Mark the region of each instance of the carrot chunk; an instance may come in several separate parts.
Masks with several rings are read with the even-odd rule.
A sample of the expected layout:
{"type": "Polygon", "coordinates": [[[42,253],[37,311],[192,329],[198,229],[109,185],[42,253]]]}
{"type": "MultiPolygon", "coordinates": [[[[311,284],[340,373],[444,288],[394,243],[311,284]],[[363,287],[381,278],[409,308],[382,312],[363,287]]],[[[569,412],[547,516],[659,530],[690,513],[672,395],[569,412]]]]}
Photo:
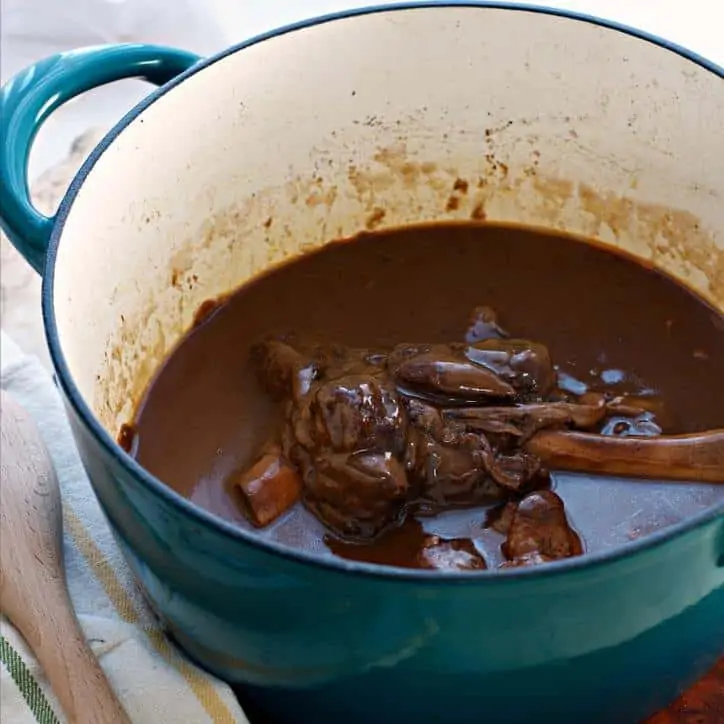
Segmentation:
{"type": "Polygon", "coordinates": [[[301,498],[302,488],[302,481],[299,474],[280,454],[271,452],[265,454],[233,482],[233,486],[238,492],[243,511],[251,523],[257,527],[265,527],[293,506],[301,498]]]}

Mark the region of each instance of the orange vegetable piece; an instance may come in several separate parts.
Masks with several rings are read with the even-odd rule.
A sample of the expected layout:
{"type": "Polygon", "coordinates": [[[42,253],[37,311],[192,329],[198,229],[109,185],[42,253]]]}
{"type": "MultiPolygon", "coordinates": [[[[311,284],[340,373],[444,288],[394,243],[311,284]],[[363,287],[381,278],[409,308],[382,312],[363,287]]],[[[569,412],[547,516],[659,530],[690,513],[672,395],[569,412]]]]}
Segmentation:
{"type": "Polygon", "coordinates": [[[278,452],[267,452],[232,484],[238,492],[243,511],[251,523],[257,527],[265,527],[289,509],[300,499],[302,491],[302,481],[299,473],[278,452]]]}

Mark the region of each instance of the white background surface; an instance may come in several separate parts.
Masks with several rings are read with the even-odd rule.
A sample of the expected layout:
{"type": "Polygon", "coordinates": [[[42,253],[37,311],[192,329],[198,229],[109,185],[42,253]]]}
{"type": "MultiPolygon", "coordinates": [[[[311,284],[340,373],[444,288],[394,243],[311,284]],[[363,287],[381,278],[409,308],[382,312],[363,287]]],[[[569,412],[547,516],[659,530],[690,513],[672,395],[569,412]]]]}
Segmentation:
{"type": "MultiPolygon", "coordinates": [[[[22,0],[2,0],[0,24],[0,75],[3,82],[25,65],[61,50],[101,43],[132,42],[151,42],[172,45],[207,54],[274,27],[307,17],[367,4],[395,4],[381,0],[186,0],[22,0]]],[[[540,4],[596,15],[637,27],[690,48],[724,66],[724,4],[719,0],[549,0],[540,4]]],[[[108,127],[149,91],[147,87],[135,81],[124,81],[90,93],[65,107],[51,118],[39,136],[32,155],[30,173],[31,179],[65,156],[70,142],[90,126],[108,127]]]]}

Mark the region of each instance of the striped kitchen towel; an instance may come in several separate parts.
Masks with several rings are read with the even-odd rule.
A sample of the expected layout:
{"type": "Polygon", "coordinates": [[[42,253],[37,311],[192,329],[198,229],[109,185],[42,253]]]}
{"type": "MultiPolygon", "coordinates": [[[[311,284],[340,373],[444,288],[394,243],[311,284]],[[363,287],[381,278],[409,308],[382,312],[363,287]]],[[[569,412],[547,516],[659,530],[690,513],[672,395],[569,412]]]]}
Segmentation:
{"type": "MultiPolygon", "coordinates": [[[[0,384],[31,414],[39,428],[54,462],[61,488],[64,510],[64,549],[70,593],[81,625],[96,655],[134,724],[249,724],[229,687],[187,661],[165,637],[158,623],[144,602],[116,546],[80,462],[60,398],[48,373],[38,360],[23,353],[5,333],[0,334],[0,384]]],[[[5,618],[0,617],[0,723],[5,724],[54,724],[66,721],[62,711],[33,656],[20,635],[5,618]]]]}

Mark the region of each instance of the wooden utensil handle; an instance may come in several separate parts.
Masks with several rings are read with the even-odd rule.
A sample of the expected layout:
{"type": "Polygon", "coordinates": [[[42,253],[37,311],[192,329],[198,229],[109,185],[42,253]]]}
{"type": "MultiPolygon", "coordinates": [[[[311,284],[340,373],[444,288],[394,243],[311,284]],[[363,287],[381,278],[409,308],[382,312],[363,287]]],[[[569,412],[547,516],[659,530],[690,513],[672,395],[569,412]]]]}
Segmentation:
{"type": "Polygon", "coordinates": [[[4,391],[0,396],[0,463],[2,474],[0,485],[0,530],[3,536],[0,551],[0,606],[27,641],[42,667],[71,724],[131,724],[108,682],[97,660],[85,641],[67,591],[62,550],[62,521],[60,491],[52,462],[33,419],[4,391]]]}
{"type": "Polygon", "coordinates": [[[47,677],[50,684],[71,724],[131,724],[110,685],[96,657],[89,647],[73,611],[66,592],[56,590],[48,595],[44,608],[49,623],[41,630],[24,620],[18,627],[35,654],[47,677]]]}
{"type": "Polygon", "coordinates": [[[538,457],[549,469],[667,480],[691,481],[707,483],[724,483],[724,430],[714,430],[699,434],[643,438],[606,436],[590,433],[559,431],[544,431],[537,434],[527,443],[526,449],[538,457]]]}

